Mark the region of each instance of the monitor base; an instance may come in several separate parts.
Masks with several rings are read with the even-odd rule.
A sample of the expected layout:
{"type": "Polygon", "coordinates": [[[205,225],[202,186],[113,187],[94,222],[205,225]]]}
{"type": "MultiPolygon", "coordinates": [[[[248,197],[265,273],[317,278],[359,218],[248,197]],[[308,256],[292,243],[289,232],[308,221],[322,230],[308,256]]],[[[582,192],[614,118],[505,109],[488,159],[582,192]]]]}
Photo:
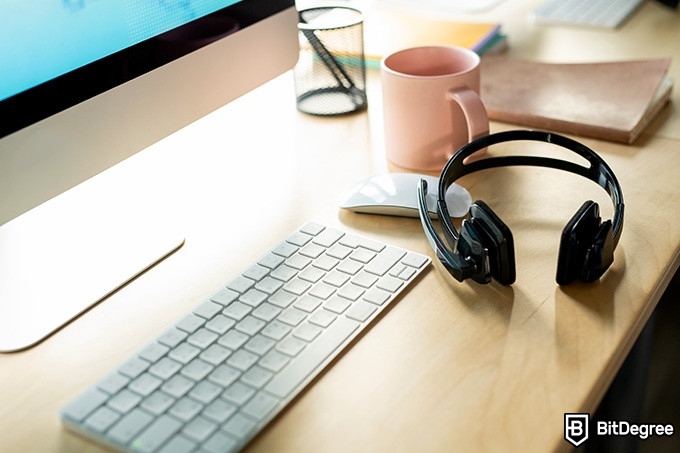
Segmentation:
{"type": "Polygon", "coordinates": [[[38,343],[181,247],[185,237],[177,232],[177,223],[167,219],[166,210],[153,203],[143,202],[143,197],[131,197],[99,190],[93,190],[94,178],[0,226],[0,352],[13,352],[28,348],[38,343]]]}

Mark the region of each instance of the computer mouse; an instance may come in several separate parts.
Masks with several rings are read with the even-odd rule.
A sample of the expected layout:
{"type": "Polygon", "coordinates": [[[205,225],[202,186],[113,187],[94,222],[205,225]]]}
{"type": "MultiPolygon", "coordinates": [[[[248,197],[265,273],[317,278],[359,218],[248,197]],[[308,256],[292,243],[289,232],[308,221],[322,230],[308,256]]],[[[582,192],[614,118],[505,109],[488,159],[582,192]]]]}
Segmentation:
{"type": "MultiPolygon", "coordinates": [[[[437,191],[439,181],[437,177],[414,173],[395,173],[372,176],[358,182],[349,189],[339,200],[339,207],[357,212],[408,217],[419,217],[418,204],[417,185],[421,179],[425,179],[428,184],[427,206],[431,217],[435,217],[436,213],[437,191]]],[[[447,192],[446,199],[450,214],[454,217],[464,217],[467,213],[471,204],[471,197],[468,191],[454,182],[447,192]]]]}

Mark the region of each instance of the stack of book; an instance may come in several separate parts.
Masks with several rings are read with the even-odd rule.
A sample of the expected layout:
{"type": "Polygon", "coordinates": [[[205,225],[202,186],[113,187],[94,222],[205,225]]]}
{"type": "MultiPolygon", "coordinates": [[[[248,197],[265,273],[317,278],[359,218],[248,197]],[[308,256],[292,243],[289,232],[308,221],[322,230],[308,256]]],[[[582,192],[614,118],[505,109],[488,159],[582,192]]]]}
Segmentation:
{"type": "Polygon", "coordinates": [[[669,101],[674,82],[667,76],[671,60],[667,58],[577,63],[551,63],[523,60],[497,55],[482,59],[481,70],[481,95],[490,119],[529,127],[629,144],[635,142],[652,120],[656,118],[669,101]]]}
{"type": "Polygon", "coordinates": [[[453,45],[468,48],[481,55],[498,52],[504,49],[507,44],[506,36],[502,32],[500,24],[496,23],[443,20],[411,14],[403,11],[386,9],[376,10],[371,9],[364,12],[364,35],[365,57],[368,68],[378,68],[382,57],[399,50],[412,47],[431,45],[453,45]]]}

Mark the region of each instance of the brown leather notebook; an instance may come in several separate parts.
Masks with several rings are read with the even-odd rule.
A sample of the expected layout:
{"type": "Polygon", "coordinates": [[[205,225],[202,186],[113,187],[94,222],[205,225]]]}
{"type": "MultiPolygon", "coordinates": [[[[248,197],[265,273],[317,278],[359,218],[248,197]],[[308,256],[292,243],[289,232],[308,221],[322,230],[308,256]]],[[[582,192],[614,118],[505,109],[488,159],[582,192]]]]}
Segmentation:
{"type": "Polygon", "coordinates": [[[669,100],[673,82],[666,76],[671,59],[658,59],[589,63],[546,63],[514,59],[504,55],[500,56],[490,55],[482,58],[481,75],[481,96],[491,119],[541,129],[625,143],[633,143],[669,100]]]}

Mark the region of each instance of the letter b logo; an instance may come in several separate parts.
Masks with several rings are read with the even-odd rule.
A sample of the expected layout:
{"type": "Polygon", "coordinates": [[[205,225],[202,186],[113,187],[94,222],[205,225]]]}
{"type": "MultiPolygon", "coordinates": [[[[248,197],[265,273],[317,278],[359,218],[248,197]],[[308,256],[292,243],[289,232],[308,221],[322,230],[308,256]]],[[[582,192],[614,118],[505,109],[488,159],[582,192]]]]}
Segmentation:
{"type": "Polygon", "coordinates": [[[564,438],[574,446],[577,447],[583,443],[588,437],[589,414],[585,413],[564,413],[564,438]]]}

